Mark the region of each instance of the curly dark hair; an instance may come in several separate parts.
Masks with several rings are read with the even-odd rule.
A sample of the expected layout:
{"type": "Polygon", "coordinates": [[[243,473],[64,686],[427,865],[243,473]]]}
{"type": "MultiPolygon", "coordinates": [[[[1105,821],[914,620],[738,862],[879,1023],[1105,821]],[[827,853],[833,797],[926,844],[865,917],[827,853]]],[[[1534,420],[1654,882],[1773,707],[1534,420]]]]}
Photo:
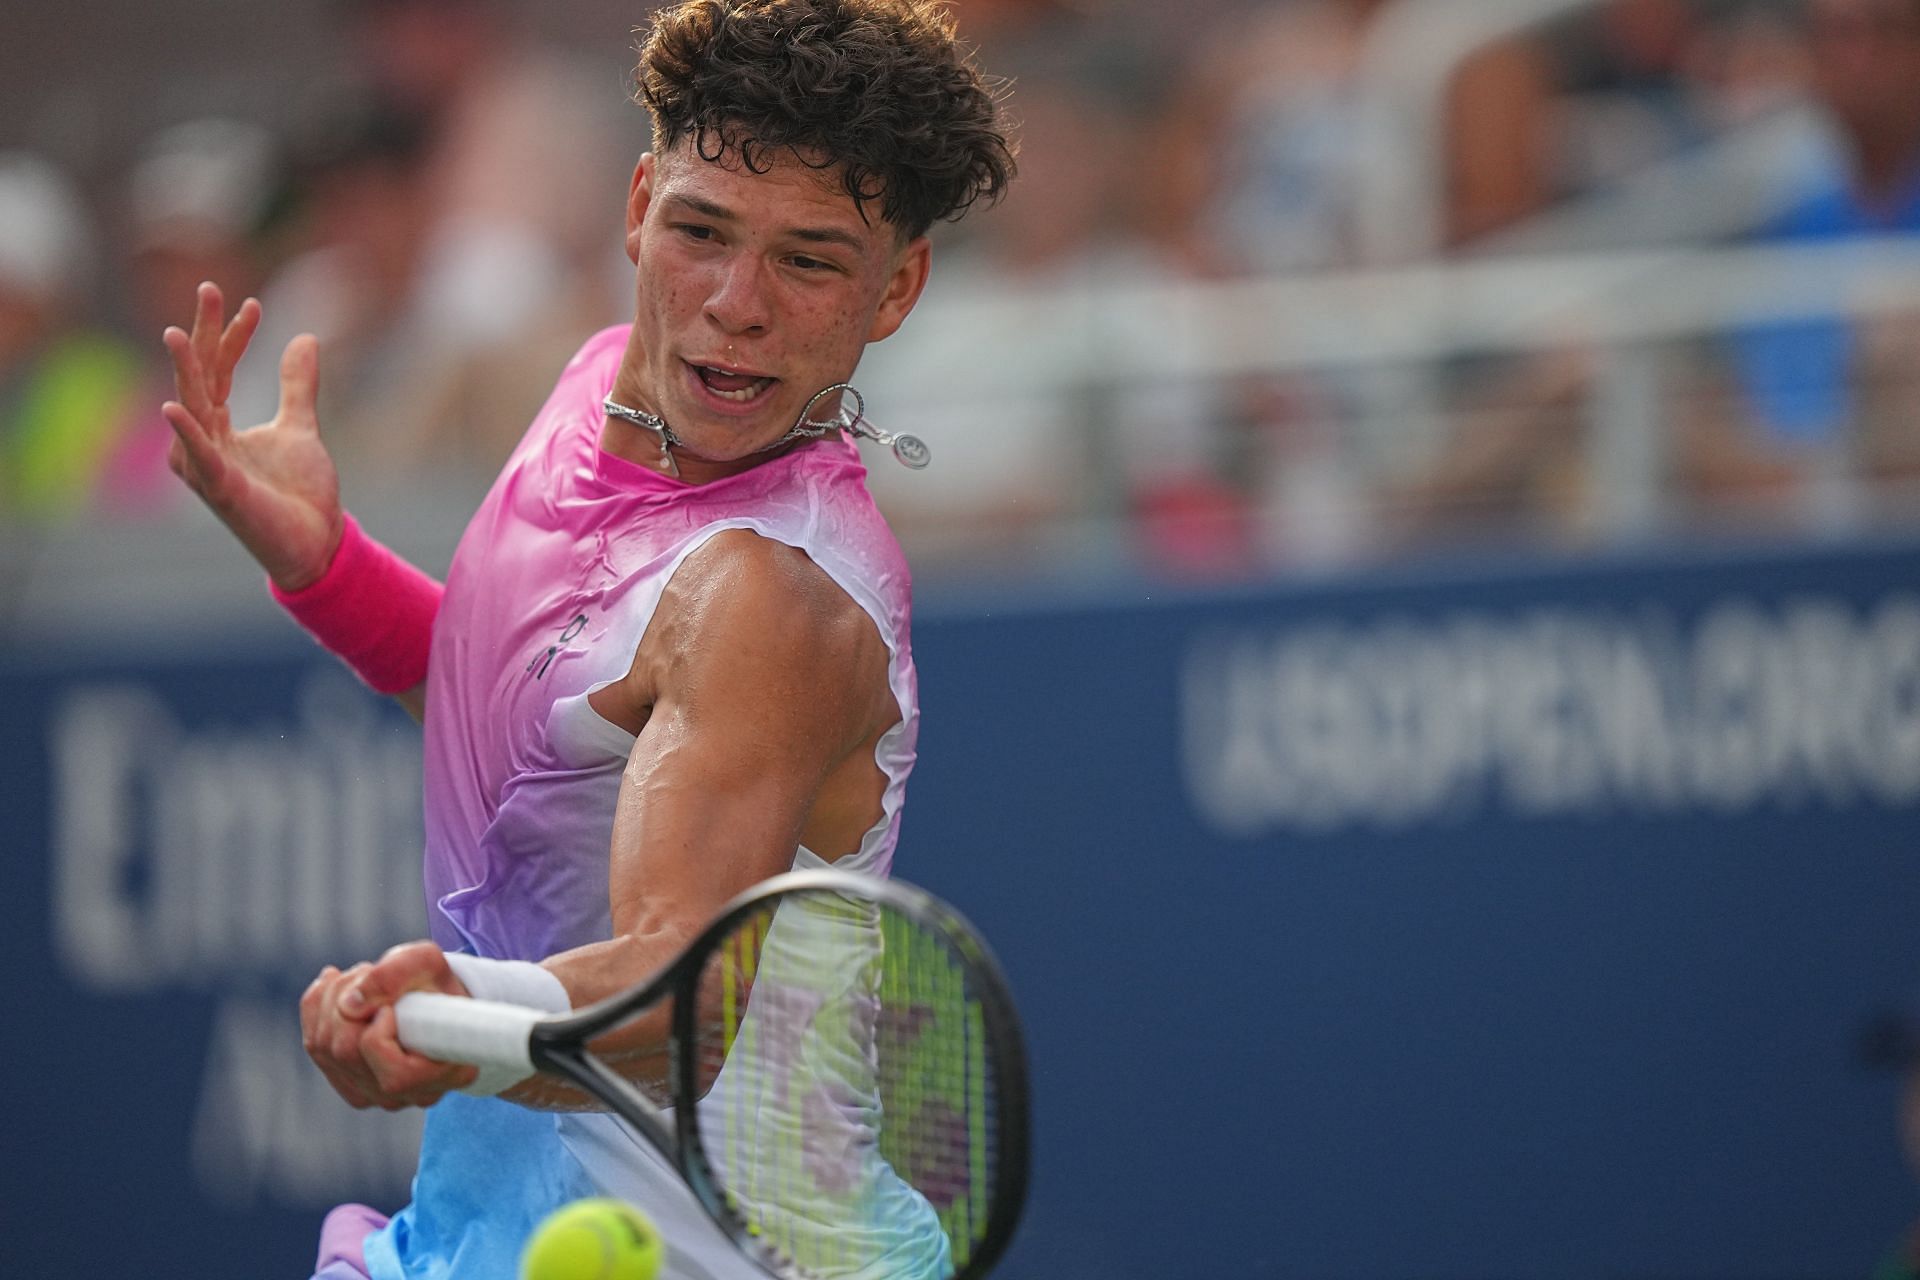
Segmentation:
{"type": "Polygon", "coordinates": [[[995,90],[957,39],[953,22],[945,10],[923,0],[686,0],[658,12],[641,46],[635,98],[652,113],[655,151],[663,152],[690,135],[700,157],[712,161],[736,159],[750,171],[764,174],[784,150],[820,171],[838,168],[846,191],[866,218],[868,203],[878,201],[882,216],[906,239],[924,234],[934,221],[956,219],[980,200],[991,203],[1002,194],[1016,168],[995,90]]]}

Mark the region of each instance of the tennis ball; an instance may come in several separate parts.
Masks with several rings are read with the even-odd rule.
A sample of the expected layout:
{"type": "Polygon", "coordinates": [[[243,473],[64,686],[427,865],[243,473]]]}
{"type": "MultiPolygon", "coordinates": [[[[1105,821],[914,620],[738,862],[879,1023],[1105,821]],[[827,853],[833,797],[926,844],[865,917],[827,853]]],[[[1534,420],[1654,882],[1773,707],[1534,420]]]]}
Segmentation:
{"type": "Polygon", "coordinates": [[[665,1258],[665,1248],[652,1222],[635,1207],[610,1197],[578,1200],[553,1212],[542,1221],[530,1238],[521,1258],[520,1280],[656,1280],[665,1258]]]}

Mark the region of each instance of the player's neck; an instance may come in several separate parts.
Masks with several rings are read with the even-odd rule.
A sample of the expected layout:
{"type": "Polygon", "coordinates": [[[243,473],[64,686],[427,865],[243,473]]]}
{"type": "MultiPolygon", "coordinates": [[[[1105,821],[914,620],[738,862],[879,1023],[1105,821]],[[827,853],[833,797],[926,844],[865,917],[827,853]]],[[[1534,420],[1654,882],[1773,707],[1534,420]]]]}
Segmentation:
{"type": "MultiPolygon", "coordinates": [[[[608,415],[602,423],[599,444],[604,452],[696,487],[744,472],[776,455],[763,453],[732,460],[717,460],[701,457],[684,448],[668,449],[660,435],[638,424],[608,415]]],[[[656,400],[644,387],[631,349],[617,375],[609,397],[617,403],[652,414],[656,400]]]]}

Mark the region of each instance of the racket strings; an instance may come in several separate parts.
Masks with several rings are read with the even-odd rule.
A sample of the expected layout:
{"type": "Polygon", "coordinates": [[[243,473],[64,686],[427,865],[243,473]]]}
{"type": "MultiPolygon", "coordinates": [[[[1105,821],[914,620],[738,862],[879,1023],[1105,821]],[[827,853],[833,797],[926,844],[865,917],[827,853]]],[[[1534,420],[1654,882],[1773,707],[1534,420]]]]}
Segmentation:
{"type": "Polygon", "coordinates": [[[997,1104],[984,1011],[965,959],[938,928],[893,909],[828,893],[788,895],[749,917],[710,956],[700,983],[695,1075],[703,1087],[697,1113],[701,1141],[731,1212],[791,1274],[814,1277],[913,1276],[941,1280],[959,1273],[987,1233],[999,1166],[997,1104]]]}

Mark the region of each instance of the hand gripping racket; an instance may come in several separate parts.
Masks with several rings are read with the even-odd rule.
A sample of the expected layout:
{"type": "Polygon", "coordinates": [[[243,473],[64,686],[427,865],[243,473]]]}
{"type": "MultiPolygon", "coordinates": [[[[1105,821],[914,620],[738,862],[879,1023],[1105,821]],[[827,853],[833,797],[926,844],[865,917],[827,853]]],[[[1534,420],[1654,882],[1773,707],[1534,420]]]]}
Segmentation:
{"type": "Polygon", "coordinates": [[[1023,1045],[1011,996],[994,958],[968,923],[933,895],[902,883],[831,870],[782,874],[738,896],[665,970],[640,986],[564,1016],[438,993],[411,993],[396,1005],[400,1039],[412,1051],[442,1060],[550,1073],[593,1095],[665,1156],[720,1227],[763,1269],[786,1280],[882,1275],[903,1280],[970,1280],[987,1274],[1009,1242],[1024,1201],[1028,1159],[1028,1096],[1023,1045]],[[623,1056],[631,1075],[590,1050],[587,1043],[660,1009],[669,1021],[664,1071],[636,1069],[658,1054],[623,1056]]]}

